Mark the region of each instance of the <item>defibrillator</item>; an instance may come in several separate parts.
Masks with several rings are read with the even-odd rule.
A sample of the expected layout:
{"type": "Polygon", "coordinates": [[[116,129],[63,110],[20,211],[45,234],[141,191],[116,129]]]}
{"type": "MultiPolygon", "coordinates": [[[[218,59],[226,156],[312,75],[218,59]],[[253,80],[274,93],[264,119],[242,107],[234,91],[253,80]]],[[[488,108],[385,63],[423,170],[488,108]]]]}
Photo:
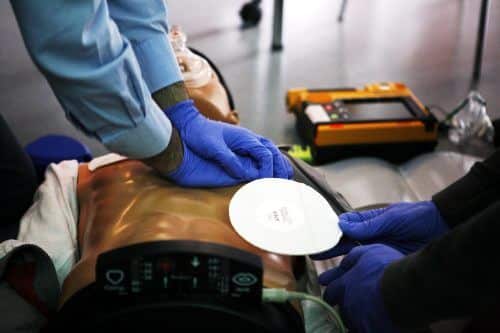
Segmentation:
{"type": "Polygon", "coordinates": [[[299,134],[306,144],[310,145],[314,163],[321,163],[356,156],[374,156],[383,158],[392,162],[402,162],[418,154],[433,150],[437,144],[438,134],[438,122],[429,110],[422,104],[408,87],[401,83],[388,82],[369,84],[361,88],[308,89],[304,88],[291,89],[287,92],[286,101],[288,111],[296,115],[296,127],[299,134]]]}

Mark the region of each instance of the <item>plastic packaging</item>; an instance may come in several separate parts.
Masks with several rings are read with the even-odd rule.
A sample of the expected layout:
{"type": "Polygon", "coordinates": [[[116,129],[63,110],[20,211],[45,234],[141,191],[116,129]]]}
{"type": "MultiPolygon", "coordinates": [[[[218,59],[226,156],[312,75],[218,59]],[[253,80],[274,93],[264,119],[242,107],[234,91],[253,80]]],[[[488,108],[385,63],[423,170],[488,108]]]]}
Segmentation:
{"type": "Polygon", "coordinates": [[[211,79],[213,74],[210,66],[206,60],[190,51],[186,44],[187,38],[180,26],[175,25],[171,27],[169,34],[170,40],[175,53],[184,79],[185,85],[189,88],[197,88],[208,84],[211,79]]]}
{"type": "Polygon", "coordinates": [[[473,138],[478,138],[483,139],[489,142],[492,142],[494,137],[494,129],[491,121],[486,112],[486,103],[479,93],[476,91],[472,91],[469,95],[463,109],[453,116],[451,120],[451,125],[448,136],[451,142],[460,145],[466,143],[473,138]]]}
{"type": "Polygon", "coordinates": [[[190,97],[202,114],[210,119],[226,122],[232,124],[239,124],[239,117],[237,111],[232,108],[228,95],[216,72],[205,58],[192,52],[187,46],[187,37],[180,27],[175,25],[170,28],[169,37],[182,73],[185,86],[190,97]]]}

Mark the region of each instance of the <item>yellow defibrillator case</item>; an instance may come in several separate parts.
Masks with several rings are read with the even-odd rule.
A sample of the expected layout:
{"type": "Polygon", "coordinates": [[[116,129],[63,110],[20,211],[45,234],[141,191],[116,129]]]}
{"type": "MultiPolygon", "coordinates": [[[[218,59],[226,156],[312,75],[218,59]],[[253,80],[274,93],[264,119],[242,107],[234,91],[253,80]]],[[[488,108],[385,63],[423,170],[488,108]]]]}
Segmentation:
{"type": "Polygon", "coordinates": [[[315,164],[356,156],[377,156],[393,162],[402,162],[418,154],[434,149],[437,143],[438,135],[438,123],[436,119],[405,84],[390,82],[369,84],[361,88],[309,89],[301,88],[291,89],[287,92],[286,101],[288,111],[296,115],[296,126],[299,134],[308,146],[310,146],[315,164]]]}

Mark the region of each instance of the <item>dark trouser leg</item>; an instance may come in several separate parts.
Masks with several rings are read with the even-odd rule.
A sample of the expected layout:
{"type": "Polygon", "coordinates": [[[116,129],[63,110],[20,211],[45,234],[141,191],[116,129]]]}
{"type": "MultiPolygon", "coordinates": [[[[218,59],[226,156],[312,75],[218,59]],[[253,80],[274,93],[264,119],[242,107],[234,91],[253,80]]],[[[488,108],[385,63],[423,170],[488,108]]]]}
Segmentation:
{"type": "Polygon", "coordinates": [[[0,241],[17,237],[20,219],[30,206],[37,187],[37,182],[36,175],[31,160],[19,144],[2,116],[0,114],[0,241]]]}

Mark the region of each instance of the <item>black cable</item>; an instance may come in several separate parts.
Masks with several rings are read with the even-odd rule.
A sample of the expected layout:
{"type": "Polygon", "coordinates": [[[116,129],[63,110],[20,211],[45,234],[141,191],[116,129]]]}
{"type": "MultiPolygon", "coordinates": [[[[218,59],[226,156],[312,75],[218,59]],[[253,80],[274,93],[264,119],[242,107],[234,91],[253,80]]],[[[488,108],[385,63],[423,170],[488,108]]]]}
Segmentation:
{"type": "Polygon", "coordinates": [[[438,110],[444,117],[444,119],[439,122],[439,126],[447,125],[453,117],[454,116],[460,112],[468,103],[470,98],[466,98],[458,104],[455,108],[450,111],[447,110],[439,105],[435,104],[428,105],[426,106],[428,110],[438,110]]]}
{"type": "Polygon", "coordinates": [[[464,107],[468,104],[469,100],[468,98],[465,98],[462,102],[449,113],[446,118],[445,121],[448,121],[452,119],[452,117],[459,113],[464,107]]]}
{"type": "Polygon", "coordinates": [[[438,110],[445,118],[449,115],[450,111],[447,110],[440,106],[435,104],[430,104],[432,105],[426,105],[427,109],[432,110],[438,110]]]}
{"type": "Polygon", "coordinates": [[[200,51],[191,47],[188,48],[195,54],[201,57],[207,61],[212,68],[216,74],[221,84],[225,90],[227,95],[230,108],[234,111],[235,109],[235,105],[234,101],[233,96],[225,80],[217,66],[203,53],[200,51]]]}

